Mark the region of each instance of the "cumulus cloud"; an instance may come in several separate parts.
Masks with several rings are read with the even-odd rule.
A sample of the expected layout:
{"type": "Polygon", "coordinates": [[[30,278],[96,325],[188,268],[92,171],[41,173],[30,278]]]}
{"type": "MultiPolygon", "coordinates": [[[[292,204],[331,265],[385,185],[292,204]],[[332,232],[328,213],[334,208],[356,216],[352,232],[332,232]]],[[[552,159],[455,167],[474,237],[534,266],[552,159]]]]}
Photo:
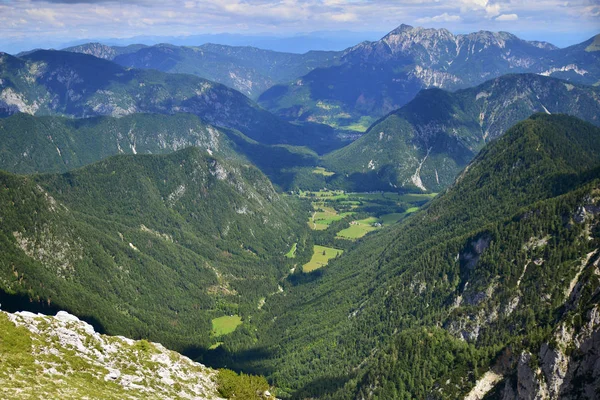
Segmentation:
{"type": "Polygon", "coordinates": [[[352,21],[356,21],[358,20],[358,16],[356,14],[352,13],[341,13],[339,14],[334,14],[330,17],[333,21],[348,22],[352,21]]]}
{"type": "Polygon", "coordinates": [[[456,22],[461,20],[461,17],[458,15],[451,15],[447,13],[442,14],[431,17],[427,17],[419,18],[415,21],[418,23],[422,23],[425,24],[433,22],[456,22]]]}

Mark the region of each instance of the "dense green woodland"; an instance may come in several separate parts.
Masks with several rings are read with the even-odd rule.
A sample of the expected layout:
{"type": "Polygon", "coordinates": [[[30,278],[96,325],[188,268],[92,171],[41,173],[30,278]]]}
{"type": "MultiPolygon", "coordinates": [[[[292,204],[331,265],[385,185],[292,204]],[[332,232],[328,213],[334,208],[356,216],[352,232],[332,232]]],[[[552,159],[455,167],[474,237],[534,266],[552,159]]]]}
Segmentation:
{"type": "MultiPolygon", "coordinates": [[[[598,303],[598,281],[593,264],[585,265],[582,294],[567,307],[563,295],[585,256],[598,246],[596,210],[600,207],[600,129],[570,116],[538,114],[520,123],[482,150],[451,187],[420,211],[396,225],[354,243],[338,243],[331,233],[348,223],[341,219],[333,229],[309,235],[305,220],[309,205],[293,197],[279,195],[262,172],[237,158],[222,159],[196,147],[165,155],[120,155],[67,173],[24,176],[1,173],[2,296],[22,307],[53,307],[67,309],[86,318],[108,333],[155,339],[213,366],[226,366],[266,376],[278,388],[280,397],[361,398],[420,398],[433,394],[445,399],[467,394],[478,378],[507,353],[533,352],[549,341],[558,322],[583,325],[588,308],[598,303]],[[288,270],[309,260],[313,243],[342,246],[347,251],[327,267],[303,276],[288,270]],[[231,334],[218,339],[222,344],[211,352],[210,319],[229,314],[240,314],[243,324],[231,334]],[[299,243],[295,260],[284,257],[293,243],[299,243]],[[592,211],[581,218],[581,206],[592,211]]],[[[507,381],[515,369],[514,356],[502,366],[507,381]]]]}
{"type": "Polygon", "coordinates": [[[536,352],[542,342],[548,340],[557,322],[578,315],[580,319],[590,306],[598,302],[598,282],[593,265],[585,271],[591,274],[586,293],[569,313],[564,312],[564,292],[584,256],[598,246],[596,213],[583,221],[576,218],[580,206],[587,204],[596,208],[599,193],[600,129],[571,117],[538,115],[516,126],[482,152],[455,184],[427,207],[400,224],[367,239],[319,273],[319,279],[290,289],[283,303],[267,303],[275,321],[264,320],[261,340],[269,357],[261,361],[237,357],[240,365],[256,368],[269,376],[278,387],[287,388],[298,397],[326,397],[421,398],[441,386],[440,397],[454,398],[466,392],[505,348],[517,353],[524,348],[536,352]],[[547,244],[531,249],[532,240],[546,237],[547,244]],[[520,299],[514,311],[506,311],[511,299],[520,299]],[[521,277],[525,266],[531,259],[539,261],[521,277]],[[481,313],[495,316],[488,321],[481,313]],[[455,308],[457,297],[464,300],[455,308]]]}
{"type": "Polygon", "coordinates": [[[288,271],[284,256],[293,242],[299,242],[307,231],[301,206],[291,198],[282,197],[256,168],[246,164],[214,158],[201,149],[190,148],[164,156],[119,156],[61,175],[37,175],[25,177],[2,173],[1,193],[2,289],[10,294],[25,295],[83,316],[90,316],[109,333],[151,338],[181,351],[193,347],[206,348],[212,343],[210,319],[229,314],[240,314],[245,322],[242,330],[252,330],[251,316],[255,311],[259,300],[277,292],[278,280],[288,271]]]}
{"type": "Polygon", "coordinates": [[[191,146],[199,147],[223,158],[248,161],[259,167],[281,189],[297,189],[301,187],[320,187],[324,182],[310,172],[319,162],[317,153],[305,147],[263,144],[251,139],[239,131],[212,126],[194,115],[181,113],[172,115],[144,114],[134,114],[118,118],[105,116],[80,119],[53,116],[35,117],[27,114],[19,113],[0,120],[0,169],[15,173],[66,172],[117,154],[165,154],[191,146]]]}

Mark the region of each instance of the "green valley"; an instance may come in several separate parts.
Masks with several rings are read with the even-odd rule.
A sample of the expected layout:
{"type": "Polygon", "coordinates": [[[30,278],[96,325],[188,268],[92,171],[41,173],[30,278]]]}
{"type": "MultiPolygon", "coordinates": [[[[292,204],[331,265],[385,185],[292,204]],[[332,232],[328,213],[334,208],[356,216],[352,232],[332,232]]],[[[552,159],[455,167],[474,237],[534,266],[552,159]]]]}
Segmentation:
{"type": "MultiPolygon", "coordinates": [[[[265,343],[286,343],[285,349],[275,357],[267,357],[262,363],[275,371],[268,376],[279,387],[299,398],[315,396],[330,398],[416,398],[436,390],[444,398],[465,397],[488,370],[496,371],[502,381],[497,390],[519,384],[544,384],[525,374],[528,359],[550,379],[556,379],[546,359],[534,357],[547,346],[560,353],[560,330],[578,323],[598,327],[593,319],[598,306],[597,237],[600,152],[600,129],[567,116],[538,115],[511,128],[504,136],[485,148],[451,188],[413,215],[383,232],[371,234],[320,271],[319,279],[291,287],[282,305],[272,305],[277,327],[264,319],[265,343]],[[576,281],[586,295],[572,291],[576,281]],[[547,296],[538,296],[540,287],[547,296]]],[[[594,358],[586,348],[576,347],[589,372],[594,358]]],[[[563,384],[566,391],[578,390],[575,381],[563,384]]],[[[592,336],[580,330],[581,339],[591,344],[592,336]]],[[[582,377],[585,387],[597,387],[591,379],[582,377]]],[[[555,357],[570,357],[567,352],[555,357]]]]}
{"type": "MultiPolygon", "coordinates": [[[[304,223],[305,213],[294,199],[279,195],[266,177],[253,166],[235,161],[216,158],[197,148],[190,148],[167,155],[143,155],[117,156],[65,174],[24,176],[0,173],[0,202],[2,253],[0,264],[3,278],[1,290],[7,298],[21,299],[19,305],[28,308],[29,298],[85,316],[91,316],[106,332],[134,337],[147,337],[180,350],[193,346],[210,347],[211,319],[232,314],[244,316],[255,312],[258,300],[278,290],[278,281],[289,268],[281,264],[282,256],[308,229],[304,223]]],[[[252,324],[244,324],[244,329],[252,330],[252,324]]]]}
{"type": "Polygon", "coordinates": [[[334,1],[130,2],[67,0],[37,2],[8,0],[0,3],[0,51],[0,69],[0,399],[34,399],[443,400],[589,400],[600,398],[600,37],[595,31],[600,6],[591,1],[538,5],[494,1],[446,2],[334,1]],[[542,26],[565,48],[487,28],[514,29],[529,37],[545,36],[542,26]],[[390,28],[398,14],[427,26],[401,25],[387,34],[367,31],[390,28]],[[460,31],[479,31],[457,34],[436,27],[443,22],[460,31]],[[323,50],[294,53],[311,43],[323,50]]]}

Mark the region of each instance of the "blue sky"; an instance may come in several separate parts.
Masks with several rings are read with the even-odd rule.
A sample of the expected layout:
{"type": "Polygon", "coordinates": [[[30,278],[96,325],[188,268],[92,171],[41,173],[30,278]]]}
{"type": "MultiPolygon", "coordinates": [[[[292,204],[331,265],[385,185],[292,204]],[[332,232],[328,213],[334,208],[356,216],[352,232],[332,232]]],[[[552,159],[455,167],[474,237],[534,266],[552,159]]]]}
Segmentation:
{"type": "Polygon", "coordinates": [[[0,0],[0,48],[25,46],[46,47],[50,44],[89,38],[125,38],[144,35],[165,36],[181,36],[212,33],[232,33],[286,36],[316,31],[388,32],[402,23],[417,26],[446,28],[455,33],[465,33],[479,30],[508,31],[527,39],[545,40],[563,46],[580,42],[600,32],[600,0],[409,0],[405,1],[385,0],[175,0],[171,1],[135,0],[116,1],[108,0],[0,0]]]}

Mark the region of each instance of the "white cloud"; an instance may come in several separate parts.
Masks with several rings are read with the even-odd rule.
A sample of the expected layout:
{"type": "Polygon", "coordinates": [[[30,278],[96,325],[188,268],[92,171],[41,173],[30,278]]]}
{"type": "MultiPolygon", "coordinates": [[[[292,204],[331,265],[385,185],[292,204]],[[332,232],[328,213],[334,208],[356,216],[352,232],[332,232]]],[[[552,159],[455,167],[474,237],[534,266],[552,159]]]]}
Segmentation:
{"type": "Polygon", "coordinates": [[[600,6],[597,0],[545,0],[298,0],[173,0],[167,1],[139,0],[0,0],[0,45],[11,42],[6,38],[19,36],[37,40],[55,39],[65,41],[77,39],[110,37],[121,38],[143,35],[172,36],[208,33],[264,33],[289,34],[325,30],[390,31],[402,23],[413,25],[424,24],[464,32],[480,30],[508,30],[512,32],[561,32],[597,31],[600,24],[600,6]]]}
{"type": "Polygon", "coordinates": [[[502,4],[488,0],[461,0],[462,5],[461,10],[463,14],[482,13],[484,17],[489,19],[498,16],[501,12],[502,4]]]}
{"type": "Polygon", "coordinates": [[[495,18],[496,21],[513,21],[518,20],[518,15],[516,14],[503,14],[495,18]]]}
{"type": "Polygon", "coordinates": [[[433,17],[427,17],[419,18],[415,21],[418,23],[422,23],[424,24],[434,22],[457,22],[461,20],[461,17],[458,15],[453,15],[446,13],[442,13],[444,14],[437,15],[433,17]]]}
{"type": "Polygon", "coordinates": [[[60,21],[59,15],[56,11],[50,8],[34,8],[32,9],[25,10],[25,12],[30,18],[30,20],[49,24],[55,27],[59,27],[61,28],[65,26],[64,22],[60,21]]]}
{"type": "Polygon", "coordinates": [[[500,4],[496,3],[497,4],[490,4],[486,5],[485,9],[486,15],[489,19],[490,18],[494,17],[500,14],[501,7],[500,4]]]}
{"type": "Polygon", "coordinates": [[[339,14],[334,14],[330,17],[333,21],[344,22],[356,21],[358,20],[358,16],[356,14],[352,13],[343,13],[339,14]]]}

